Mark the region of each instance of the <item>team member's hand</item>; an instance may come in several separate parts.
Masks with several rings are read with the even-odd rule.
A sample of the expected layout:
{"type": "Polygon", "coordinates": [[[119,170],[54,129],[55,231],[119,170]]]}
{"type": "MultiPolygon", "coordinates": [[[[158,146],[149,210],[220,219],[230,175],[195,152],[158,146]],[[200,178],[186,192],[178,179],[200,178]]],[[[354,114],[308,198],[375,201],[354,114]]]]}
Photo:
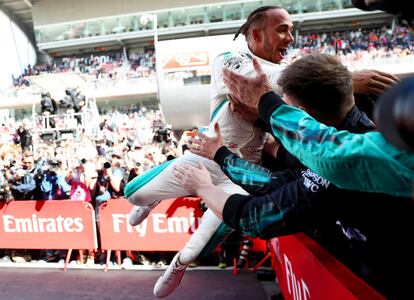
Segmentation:
{"type": "Polygon", "coordinates": [[[200,162],[197,168],[188,164],[184,164],[178,165],[174,167],[174,172],[175,180],[188,192],[193,195],[199,195],[198,189],[212,186],[212,183],[210,174],[203,164],[200,162]]]}
{"type": "Polygon", "coordinates": [[[376,95],[381,94],[394,85],[400,81],[395,75],[383,72],[376,70],[362,70],[358,71],[352,73],[353,85],[355,95],[356,94],[372,94],[376,95]]]}
{"type": "Polygon", "coordinates": [[[190,140],[193,142],[189,145],[189,150],[193,153],[204,157],[213,160],[216,153],[219,148],[223,146],[223,138],[221,134],[219,125],[217,122],[214,126],[215,132],[215,136],[209,137],[201,133],[198,133],[198,138],[190,140]]]}
{"type": "Polygon", "coordinates": [[[267,76],[263,71],[260,65],[256,59],[253,59],[253,66],[257,73],[256,77],[247,77],[237,73],[231,71],[227,69],[223,69],[223,78],[225,83],[228,87],[231,95],[240,102],[244,104],[249,107],[255,108],[257,109],[260,99],[263,94],[272,90],[270,82],[267,76]]]}
{"type": "Polygon", "coordinates": [[[235,114],[246,121],[253,124],[256,122],[259,117],[258,111],[257,108],[250,107],[244,104],[233,97],[234,96],[229,95],[228,96],[231,102],[230,107],[234,114],[235,114]]]}

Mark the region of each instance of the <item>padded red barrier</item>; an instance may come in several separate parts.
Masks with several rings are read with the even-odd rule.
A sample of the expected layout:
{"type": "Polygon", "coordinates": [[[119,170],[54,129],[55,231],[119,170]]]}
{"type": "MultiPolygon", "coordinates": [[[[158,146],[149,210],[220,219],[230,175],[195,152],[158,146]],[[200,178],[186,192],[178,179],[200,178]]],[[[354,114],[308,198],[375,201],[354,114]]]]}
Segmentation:
{"type": "Polygon", "coordinates": [[[277,277],[278,283],[286,300],[307,300],[311,299],[326,300],[347,300],[356,299],[373,300],[386,299],[377,292],[338,261],[333,256],[304,234],[301,233],[293,235],[275,238],[270,241],[270,249],[274,258],[273,262],[277,277]]]}
{"type": "Polygon", "coordinates": [[[95,218],[94,210],[90,204],[85,202],[67,200],[63,201],[15,201],[6,204],[5,202],[0,203],[0,248],[9,249],[97,249],[97,240],[95,218]]]}
{"type": "Polygon", "coordinates": [[[199,206],[200,198],[183,197],[163,201],[154,209],[144,222],[137,226],[133,227],[128,224],[128,216],[133,206],[127,201],[123,199],[114,199],[107,202],[100,206],[98,222],[101,240],[101,247],[105,250],[129,250],[152,251],[176,251],[181,249],[194,231],[197,228],[203,213],[199,206]]]}

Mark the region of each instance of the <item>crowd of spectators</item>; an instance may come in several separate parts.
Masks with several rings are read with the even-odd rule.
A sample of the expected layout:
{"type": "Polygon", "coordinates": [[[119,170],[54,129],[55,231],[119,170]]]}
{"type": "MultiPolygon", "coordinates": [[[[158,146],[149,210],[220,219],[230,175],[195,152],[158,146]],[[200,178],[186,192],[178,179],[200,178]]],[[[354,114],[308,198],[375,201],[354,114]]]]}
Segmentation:
{"type": "Polygon", "coordinates": [[[340,51],[345,54],[360,50],[369,50],[370,48],[381,49],[379,48],[391,49],[395,48],[408,49],[412,50],[413,44],[413,37],[407,27],[397,26],[393,30],[385,27],[370,29],[360,29],[353,31],[346,31],[326,33],[315,33],[303,35],[299,35],[295,43],[294,48],[303,49],[301,48],[314,49],[322,49],[333,54],[337,51],[340,51]]]}
{"type": "MultiPolygon", "coordinates": [[[[307,53],[316,51],[329,54],[338,54],[344,63],[368,59],[373,60],[385,58],[406,57],[413,54],[413,36],[406,27],[396,25],[394,29],[384,27],[380,28],[351,30],[345,31],[318,33],[300,34],[296,40],[291,57],[291,61],[307,53]]],[[[26,67],[23,74],[16,78],[12,76],[13,86],[18,87],[30,86],[28,77],[46,73],[77,72],[83,75],[87,82],[115,82],[121,80],[132,80],[136,78],[155,78],[155,54],[153,49],[132,49],[127,60],[122,52],[109,53],[101,56],[69,57],[55,59],[52,63],[26,67]]]]}
{"type": "MultiPolygon", "coordinates": [[[[89,202],[97,209],[99,205],[111,199],[118,198],[123,198],[123,189],[126,183],[147,170],[179,155],[177,140],[164,122],[160,111],[134,105],[119,110],[114,108],[101,115],[98,135],[94,137],[89,136],[85,133],[65,139],[45,141],[38,135],[28,136],[33,123],[26,119],[18,122],[13,119],[8,120],[2,124],[0,134],[0,201],[49,200],[62,200],[66,199],[89,202]]],[[[36,253],[24,251],[17,254],[13,251],[0,251],[0,257],[4,256],[3,262],[11,258],[14,262],[31,260],[54,261],[62,258],[66,253],[47,250],[36,253]]],[[[97,255],[96,262],[104,263],[104,258],[97,255]]],[[[138,254],[135,258],[143,262],[143,256],[138,254]]],[[[88,259],[93,260],[92,252],[88,259]]]]}
{"type": "Polygon", "coordinates": [[[319,52],[334,55],[338,55],[342,63],[354,70],[358,69],[358,65],[365,67],[369,64],[388,64],[395,63],[400,64],[409,61],[413,61],[414,48],[413,43],[414,39],[412,34],[407,27],[397,26],[393,30],[389,28],[361,29],[354,31],[347,31],[317,34],[316,33],[303,35],[299,35],[296,41],[295,46],[296,50],[292,52],[288,60],[291,62],[312,52],[319,52]]]}
{"type": "Polygon", "coordinates": [[[33,66],[29,65],[24,68],[24,73],[17,77],[12,76],[12,80],[13,86],[17,88],[21,87],[30,86],[29,77],[43,74],[52,73],[75,72],[81,74],[87,81],[108,79],[112,80],[127,77],[128,79],[138,77],[155,77],[155,58],[153,49],[138,49],[131,50],[128,60],[121,52],[116,52],[98,56],[93,55],[81,57],[74,56],[54,59],[52,63],[40,64],[33,66]]]}

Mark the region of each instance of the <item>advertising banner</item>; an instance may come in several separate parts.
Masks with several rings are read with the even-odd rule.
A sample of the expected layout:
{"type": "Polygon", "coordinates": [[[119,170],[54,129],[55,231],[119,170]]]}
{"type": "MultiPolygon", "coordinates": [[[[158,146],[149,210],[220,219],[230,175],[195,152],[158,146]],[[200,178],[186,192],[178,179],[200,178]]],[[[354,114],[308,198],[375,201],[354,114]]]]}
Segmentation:
{"type": "Polygon", "coordinates": [[[200,208],[200,202],[199,198],[182,197],[163,201],[154,209],[143,223],[134,227],[129,225],[128,219],[132,206],[129,202],[123,199],[113,199],[100,206],[99,211],[98,223],[101,240],[101,248],[105,250],[129,250],[152,251],[176,251],[181,249],[194,231],[199,225],[203,211],[200,208]]]}
{"type": "Polygon", "coordinates": [[[9,249],[96,249],[97,245],[95,217],[94,211],[92,207],[89,203],[78,201],[51,201],[14,201],[7,204],[0,202],[0,248],[9,249]]]}

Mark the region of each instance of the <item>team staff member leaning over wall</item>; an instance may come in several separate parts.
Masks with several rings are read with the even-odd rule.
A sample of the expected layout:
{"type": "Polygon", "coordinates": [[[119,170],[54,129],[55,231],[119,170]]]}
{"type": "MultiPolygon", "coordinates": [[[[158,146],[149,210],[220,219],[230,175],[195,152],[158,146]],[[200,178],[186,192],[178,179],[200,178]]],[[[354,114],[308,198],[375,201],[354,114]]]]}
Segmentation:
{"type": "MultiPolygon", "coordinates": [[[[357,135],[342,131],[338,131],[334,128],[325,126],[316,121],[305,112],[294,107],[287,105],[277,96],[271,93],[267,86],[266,76],[259,70],[256,78],[248,78],[229,71],[224,71],[224,76],[231,93],[234,97],[244,104],[259,110],[260,117],[271,125],[271,133],[280,140],[284,147],[302,162],[320,175],[342,188],[373,192],[380,192],[392,195],[407,196],[412,195],[412,184],[414,180],[414,153],[399,150],[387,141],[380,132],[371,132],[361,135],[357,135]],[[306,123],[306,127],[298,125],[306,123]]],[[[357,7],[364,10],[372,10],[379,9],[400,16],[414,32],[414,13],[408,2],[401,0],[353,0],[353,4],[357,7]]],[[[386,85],[382,80],[373,83],[378,87],[386,85]]],[[[391,123],[393,112],[390,108],[389,114],[391,123]]],[[[257,63],[256,68],[260,69],[257,63]]]]}
{"type": "MultiPolygon", "coordinates": [[[[264,168],[247,162],[239,158],[225,147],[221,147],[221,136],[217,130],[217,137],[209,137],[201,136],[200,148],[194,152],[214,158],[228,177],[252,195],[227,194],[213,186],[208,174],[203,167],[199,169],[191,166],[176,166],[176,179],[191,193],[201,196],[209,207],[231,227],[239,229],[249,235],[266,239],[277,236],[299,232],[306,232],[362,278],[390,299],[406,299],[411,292],[409,275],[406,279],[398,276],[408,266],[412,267],[414,262],[413,252],[414,248],[408,240],[414,234],[414,202],[408,198],[340,189],[305,166],[280,172],[271,172],[264,168]]],[[[319,121],[334,126],[340,130],[348,130],[352,132],[362,132],[372,130],[375,125],[353,105],[351,74],[334,57],[323,55],[311,55],[296,61],[283,72],[279,81],[287,102],[307,111],[319,121]]]]}
{"type": "Polygon", "coordinates": [[[399,150],[392,145],[378,132],[370,132],[363,135],[354,134],[344,131],[339,131],[332,127],[325,126],[317,121],[304,111],[288,105],[277,95],[268,90],[266,77],[257,63],[253,62],[258,73],[256,78],[248,78],[232,72],[225,70],[225,79],[235,99],[244,99],[239,101],[253,108],[257,108],[261,119],[268,123],[272,133],[283,145],[289,152],[294,154],[300,161],[325,178],[342,188],[374,192],[378,192],[401,196],[410,196],[414,179],[414,154],[409,152],[399,150]]]}

